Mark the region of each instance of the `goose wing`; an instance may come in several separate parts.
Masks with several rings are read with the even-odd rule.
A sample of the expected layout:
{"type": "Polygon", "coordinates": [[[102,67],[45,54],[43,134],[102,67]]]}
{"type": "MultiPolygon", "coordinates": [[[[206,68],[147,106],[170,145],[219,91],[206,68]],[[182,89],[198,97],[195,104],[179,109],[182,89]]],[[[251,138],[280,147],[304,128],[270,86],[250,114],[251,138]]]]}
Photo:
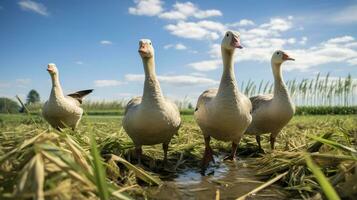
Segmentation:
{"type": "Polygon", "coordinates": [[[254,96],[249,98],[252,104],[252,112],[254,112],[260,108],[261,107],[265,105],[272,100],[273,96],[272,94],[267,94],[265,95],[260,95],[254,96]]]}
{"type": "Polygon", "coordinates": [[[93,89],[88,89],[90,90],[84,90],[78,91],[74,93],[68,94],[67,96],[71,97],[77,101],[78,101],[79,104],[82,104],[83,98],[92,92],[93,92],[93,89]]]}
{"type": "Polygon", "coordinates": [[[141,103],[142,97],[138,96],[139,97],[135,97],[131,99],[128,103],[125,108],[124,115],[131,109],[137,106],[141,103]]]}
{"type": "Polygon", "coordinates": [[[205,91],[199,96],[196,107],[195,112],[199,110],[201,108],[199,107],[205,106],[205,104],[212,100],[216,95],[218,90],[219,89],[209,89],[205,91]]]}

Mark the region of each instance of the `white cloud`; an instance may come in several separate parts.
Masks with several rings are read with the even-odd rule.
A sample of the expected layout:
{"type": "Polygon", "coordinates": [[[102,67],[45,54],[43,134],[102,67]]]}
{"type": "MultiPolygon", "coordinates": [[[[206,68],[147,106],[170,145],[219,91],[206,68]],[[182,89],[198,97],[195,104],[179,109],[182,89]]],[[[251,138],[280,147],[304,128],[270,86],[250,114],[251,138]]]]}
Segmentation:
{"type": "Polygon", "coordinates": [[[332,21],[338,23],[356,23],[357,21],[357,5],[353,5],[345,8],[336,14],[331,16],[332,21]]]}
{"type": "Polygon", "coordinates": [[[193,68],[198,71],[209,71],[217,69],[221,65],[222,61],[223,60],[214,59],[216,60],[208,60],[196,62],[188,64],[188,66],[192,67],[193,68]]]}
{"type": "Polygon", "coordinates": [[[190,75],[198,77],[206,77],[206,74],[197,72],[192,72],[194,73],[190,73],[190,75]]]}
{"type": "Polygon", "coordinates": [[[353,42],[350,42],[344,45],[345,47],[352,48],[357,48],[357,41],[353,42]]]}
{"type": "Polygon", "coordinates": [[[357,58],[354,58],[347,61],[350,65],[357,65],[357,58]]]}
{"type": "Polygon", "coordinates": [[[175,49],[180,50],[184,50],[188,48],[184,45],[180,43],[179,43],[175,45],[175,49]]]}
{"type": "Polygon", "coordinates": [[[165,49],[169,49],[173,47],[175,45],[171,44],[168,44],[163,47],[165,49]]]}
{"type": "MultiPolygon", "coordinates": [[[[199,9],[196,5],[190,2],[185,2],[183,3],[177,2],[173,5],[173,9],[167,12],[163,12],[162,4],[164,4],[159,0],[134,0],[136,7],[129,7],[129,13],[137,15],[157,16],[160,18],[165,19],[180,20],[175,24],[169,24],[165,26],[165,29],[169,31],[173,35],[180,37],[191,39],[201,40],[206,39],[214,40],[219,38],[219,33],[225,31],[225,25],[218,22],[209,21],[189,22],[184,21],[190,17],[194,18],[201,19],[217,16],[222,16],[221,11],[213,9],[207,10],[203,10],[199,9]]],[[[171,48],[168,45],[167,48],[171,48]]]]}
{"type": "Polygon", "coordinates": [[[299,42],[299,44],[304,45],[305,45],[308,39],[308,38],[304,36],[304,38],[303,36],[299,42]]]}
{"type": "Polygon", "coordinates": [[[111,41],[107,40],[104,40],[100,41],[100,44],[105,45],[112,45],[113,43],[111,41]]]}
{"type": "Polygon", "coordinates": [[[296,39],[294,38],[289,38],[287,41],[288,44],[295,44],[296,43],[296,39]]]}
{"type": "Polygon", "coordinates": [[[291,54],[296,60],[295,62],[288,63],[286,69],[289,70],[297,69],[300,70],[305,70],[312,67],[330,63],[341,62],[346,62],[352,65],[356,65],[357,55],[357,51],[347,47],[343,44],[337,43],[334,45],[327,45],[328,41],[326,42],[321,42],[319,45],[313,46],[307,49],[298,49],[290,50],[291,54]]]}
{"type": "Polygon", "coordinates": [[[145,77],[144,74],[126,74],[125,76],[125,80],[130,81],[143,81],[145,77]]]}
{"type": "MultiPolygon", "coordinates": [[[[286,18],[273,18],[268,22],[249,29],[240,29],[242,45],[245,47],[241,50],[237,50],[235,58],[235,62],[249,61],[262,62],[266,63],[269,65],[272,53],[276,50],[280,49],[285,51],[292,57],[297,60],[294,62],[288,62],[285,64],[283,69],[288,70],[306,70],[312,67],[335,62],[346,62],[351,65],[357,65],[357,41],[351,36],[345,36],[332,38],[317,45],[307,48],[296,48],[297,38],[287,38],[282,35],[293,28],[292,17],[288,17],[286,18]]],[[[211,58],[211,59],[191,63],[187,65],[198,71],[208,71],[217,69],[222,65],[220,44],[214,42],[208,52],[211,58]]],[[[298,43],[304,45],[308,39],[304,35],[298,43]]]]}
{"type": "Polygon", "coordinates": [[[351,36],[341,36],[343,37],[339,37],[333,38],[328,40],[327,43],[345,43],[349,42],[354,41],[354,38],[351,36]]]}
{"type": "Polygon", "coordinates": [[[207,29],[211,29],[217,24],[213,22],[212,24],[208,21],[192,22],[188,22],[180,21],[176,24],[170,24],[165,27],[165,29],[169,30],[172,35],[175,35],[179,37],[198,40],[209,39],[215,40],[219,38],[219,34],[215,31],[211,31],[207,29]]]}
{"type": "MultiPolygon", "coordinates": [[[[159,75],[157,77],[161,84],[166,84],[176,86],[202,86],[213,85],[217,85],[219,82],[215,80],[203,77],[190,75],[159,75]]],[[[144,81],[145,77],[144,74],[128,74],[126,75],[125,76],[125,80],[130,81],[144,81]]]]}
{"type": "Polygon", "coordinates": [[[183,50],[187,49],[187,47],[181,43],[176,43],[178,44],[173,45],[175,44],[168,44],[164,46],[164,49],[169,49],[173,48],[177,50],[183,50]]]}
{"type": "Polygon", "coordinates": [[[43,4],[34,2],[35,1],[27,0],[21,0],[18,4],[22,10],[34,12],[41,15],[46,16],[50,15],[49,14],[46,7],[43,4]]]}
{"type": "Polygon", "coordinates": [[[190,2],[180,3],[181,2],[177,2],[173,5],[173,9],[171,11],[160,13],[159,18],[174,20],[185,20],[190,17],[194,17],[200,19],[218,16],[222,16],[222,15],[221,11],[213,9],[209,10],[200,10],[197,6],[190,2]]]}
{"type": "Polygon", "coordinates": [[[75,64],[80,65],[82,65],[85,64],[81,61],[76,61],[75,64]]]}
{"type": "Polygon", "coordinates": [[[122,85],[125,83],[117,80],[95,80],[94,83],[95,87],[110,87],[122,85]]]}
{"type": "Polygon", "coordinates": [[[243,19],[238,22],[233,23],[229,24],[227,24],[227,26],[234,27],[239,27],[248,26],[252,26],[256,24],[251,20],[245,19],[243,19]]]}
{"type": "Polygon", "coordinates": [[[218,10],[205,10],[203,11],[198,11],[194,16],[197,18],[201,19],[215,16],[222,16],[222,13],[218,10]]]}
{"type": "Polygon", "coordinates": [[[289,30],[292,26],[291,19],[292,21],[292,17],[290,15],[287,19],[279,18],[272,18],[269,23],[266,23],[259,26],[262,28],[267,28],[271,30],[280,31],[285,31],[289,30]]]}
{"type": "Polygon", "coordinates": [[[129,13],[135,15],[139,15],[154,16],[159,14],[163,10],[162,6],[163,2],[160,1],[162,0],[134,0],[134,3],[137,5],[134,7],[130,7],[129,9],[129,13]]]}
{"type": "Polygon", "coordinates": [[[226,26],[218,22],[211,21],[205,20],[197,22],[197,25],[203,28],[213,31],[217,31],[221,33],[224,33],[226,30],[227,29],[226,26]]]}

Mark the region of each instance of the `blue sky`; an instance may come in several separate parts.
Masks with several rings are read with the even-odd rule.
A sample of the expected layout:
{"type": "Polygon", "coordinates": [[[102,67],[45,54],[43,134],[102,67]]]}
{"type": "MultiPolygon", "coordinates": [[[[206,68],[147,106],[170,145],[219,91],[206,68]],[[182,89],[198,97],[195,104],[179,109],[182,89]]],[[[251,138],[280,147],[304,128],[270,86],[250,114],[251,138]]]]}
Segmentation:
{"type": "Polygon", "coordinates": [[[141,60],[137,51],[140,38],[148,38],[152,40],[156,55],[156,69],[164,94],[173,99],[182,99],[186,96],[193,101],[204,89],[217,87],[221,74],[220,42],[225,31],[229,29],[239,31],[244,49],[236,52],[235,72],[239,84],[250,79],[258,82],[263,79],[272,80],[270,58],[273,51],[279,49],[284,50],[297,61],[284,64],[284,78],[288,80],[314,77],[319,72],[324,75],[330,71],[332,77],[345,76],[350,73],[355,79],[357,71],[357,1],[309,1],[305,0],[285,1],[237,1],[233,0],[217,1],[177,1],[145,0],[109,1],[101,2],[92,0],[80,1],[1,0],[0,8],[0,96],[13,97],[17,94],[24,98],[31,88],[39,91],[43,101],[47,99],[50,91],[50,78],[46,70],[47,63],[56,63],[60,73],[60,78],[64,91],[68,93],[83,89],[95,88],[95,92],[88,99],[93,100],[121,100],[142,94],[143,78],[143,69],[141,60]]]}

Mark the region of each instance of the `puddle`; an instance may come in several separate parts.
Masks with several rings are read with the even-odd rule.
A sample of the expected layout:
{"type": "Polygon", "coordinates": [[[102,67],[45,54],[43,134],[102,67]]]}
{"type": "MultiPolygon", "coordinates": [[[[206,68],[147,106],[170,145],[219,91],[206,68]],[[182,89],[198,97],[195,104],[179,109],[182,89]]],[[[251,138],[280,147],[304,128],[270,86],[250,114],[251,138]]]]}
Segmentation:
{"type": "MultiPolygon", "coordinates": [[[[220,162],[223,157],[216,157],[215,160],[219,162],[207,169],[205,176],[202,176],[199,169],[188,169],[181,172],[174,179],[167,181],[159,188],[148,188],[147,192],[150,199],[156,199],[160,200],[167,199],[174,200],[206,199],[215,199],[217,189],[220,193],[220,199],[235,199],[249,192],[263,183],[258,178],[254,176],[255,172],[254,169],[246,167],[247,159],[242,159],[235,162],[220,162]]],[[[277,200],[282,199],[286,199],[287,197],[282,188],[276,185],[271,185],[253,196],[246,199],[265,199],[263,200],[272,199],[277,200]]]]}

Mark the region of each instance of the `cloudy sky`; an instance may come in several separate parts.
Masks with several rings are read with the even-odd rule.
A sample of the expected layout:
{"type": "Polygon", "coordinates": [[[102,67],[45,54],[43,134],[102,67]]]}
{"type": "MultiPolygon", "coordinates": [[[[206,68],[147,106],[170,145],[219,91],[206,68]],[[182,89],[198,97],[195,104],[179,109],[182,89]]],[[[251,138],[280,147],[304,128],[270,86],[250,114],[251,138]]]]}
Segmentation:
{"type": "Polygon", "coordinates": [[[109,0],[102,2],[92,0],[82,1],[63,0],[59,1],[37,0],[1,0],[0,5],[0,96],[13,97],[17,94],[24,97],[30,89],[38,90],[43,100],[47,100],[50,90],[50,78],[46,70],[48,63],[56,63],[60,72],[60,78],[64,91],[68,93],[78,90],[94,88],[95,92],[90,96],[90,100],[117,100],[142,94],[143,69],[141,60],[137,52],[138,42],[142,37],[152,39],[156,54],[156,69],[164,94],[174,99],[182,99],[187,97],[193,100],[205,89],[217,87],[221,75],[222,65],[220,53],[220,43],[225,31],[230,29],[241,32],[241,42],[245,48],[236,52],[235,72],[238,82],[252,80],[256,81],[273,79],[269,61],[273,51],[279,49],[284,50],[297,61],[284,64],[284,78],[288,80],[314,77],[319,71],[323,76],[330,72],[331,76],[338,77],[350,74],[356,79],[357,75],[357,1],[317,1],[304,0],[238,1],[234,0],[216,1],[204,0],[200,1],[126,0],[109,0]]]}

